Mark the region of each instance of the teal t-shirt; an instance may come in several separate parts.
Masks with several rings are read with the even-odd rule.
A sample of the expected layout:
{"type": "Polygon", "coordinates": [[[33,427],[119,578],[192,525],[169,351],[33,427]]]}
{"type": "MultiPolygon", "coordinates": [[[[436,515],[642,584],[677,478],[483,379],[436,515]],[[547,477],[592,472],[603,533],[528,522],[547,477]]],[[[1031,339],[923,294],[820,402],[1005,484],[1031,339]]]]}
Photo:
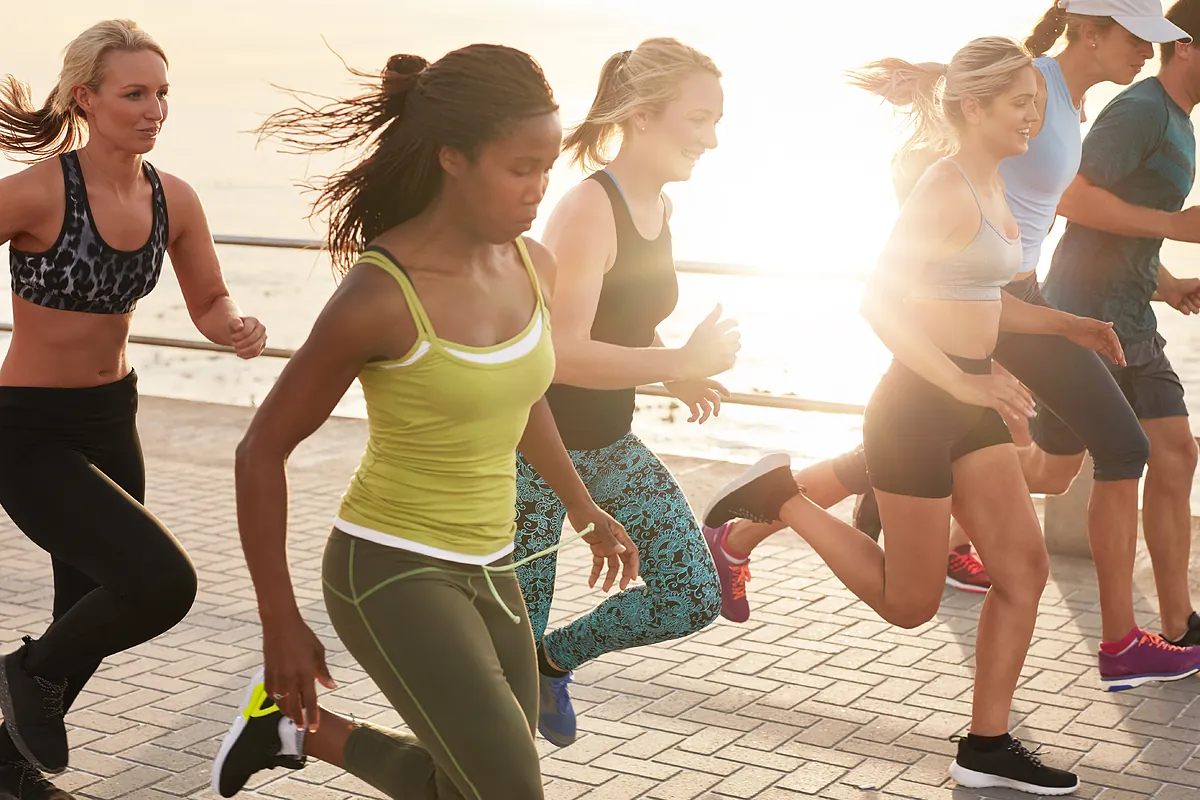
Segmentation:
{"type": "MultiPolygon", "coordinates": [[[[1080,175],[1132,205],[1173,212],[1181,210],[1195,178],[1196,145],[1194,131],[1188,115],[1171,99],[1158,79],[1153,77],[1128,87],[1102,110],[1084,140],[1080,175]]],[[[1063,311],[1111,322],[1124,345],[1152,339],[1156,332],[1156,318],[1150,302],[1157,286],[1161,239],[1127,237],[1100,231],[1070,221],[1056,250],[1044,286],[1045,297],[1063,311]]]]}

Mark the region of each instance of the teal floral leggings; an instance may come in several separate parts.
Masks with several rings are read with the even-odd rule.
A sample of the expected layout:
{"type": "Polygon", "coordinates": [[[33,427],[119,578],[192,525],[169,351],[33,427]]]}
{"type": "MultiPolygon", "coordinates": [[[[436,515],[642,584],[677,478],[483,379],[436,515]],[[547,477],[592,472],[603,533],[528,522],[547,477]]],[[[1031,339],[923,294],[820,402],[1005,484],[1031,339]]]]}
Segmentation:
{"type": "MultiPolygon", "coordinates": [[[[596,503],[622,524],[639,551],[641,583],[608,598],[587,614],[546,635],[556,576],[556,553],[536,560],[516,570],[529,614],[535,641],[543,641],[551,661],[568,671],[604,653],[681,638],[705,628],[719,616],[721,600],[719,579],[706,545],[683,492],[663,463],[631,432],[613,444],[597,450],[570,451],[573,462],[596,503]]],[[[540,475],[518,453],[517,462],[517,530],[513,558],[517,561],[554,545],[560,541],[566,509],[540,475]]]]}

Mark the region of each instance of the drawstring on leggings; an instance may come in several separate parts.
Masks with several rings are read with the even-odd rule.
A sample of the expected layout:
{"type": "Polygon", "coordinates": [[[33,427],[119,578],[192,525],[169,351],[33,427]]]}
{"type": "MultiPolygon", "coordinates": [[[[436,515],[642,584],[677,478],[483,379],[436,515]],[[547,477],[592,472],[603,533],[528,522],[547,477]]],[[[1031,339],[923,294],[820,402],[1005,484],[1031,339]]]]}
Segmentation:
{"type": "Polygon", "coordinates": [[[483,565],[483,571],[485,579],[493,597],[514,623],[520,623],[520,617],[512,612],[503,600],[492,580],[492,572],[499,573],[512,571],[533,561],[555,552],[562,547],[580,539],[595,528],[594,524],[589,523],[583,530],[566,539],[562,539],[556,544],[521,560],[508,565],[499,566],[483,565]]]}

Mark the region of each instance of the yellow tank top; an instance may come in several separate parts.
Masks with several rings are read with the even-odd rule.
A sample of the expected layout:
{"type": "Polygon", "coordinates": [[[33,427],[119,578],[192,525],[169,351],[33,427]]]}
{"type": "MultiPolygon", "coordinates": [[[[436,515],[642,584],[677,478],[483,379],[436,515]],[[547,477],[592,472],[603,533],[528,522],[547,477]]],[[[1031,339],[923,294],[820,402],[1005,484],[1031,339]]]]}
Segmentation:
{"type": "Polygon", "coordinates": [[[399,283],[416,326],[418,336],[411,350],[400,360],[368,363],[359,376],[366,402],[369,438],[363,459],[342,500],[336,526],[346,533],[380,543],[460,563],[485,564],[511,552],[515,531],[515,453],[532,405],[542,397],[555,374],[549,318],[532,263],[521,239],[515,241],[533,287],[537,303],[525,329],[510,340],[491,347],[469,347],[438,338],[406,274],[385,252],[371,248],[359,258],[390,273],[399,283]]]}

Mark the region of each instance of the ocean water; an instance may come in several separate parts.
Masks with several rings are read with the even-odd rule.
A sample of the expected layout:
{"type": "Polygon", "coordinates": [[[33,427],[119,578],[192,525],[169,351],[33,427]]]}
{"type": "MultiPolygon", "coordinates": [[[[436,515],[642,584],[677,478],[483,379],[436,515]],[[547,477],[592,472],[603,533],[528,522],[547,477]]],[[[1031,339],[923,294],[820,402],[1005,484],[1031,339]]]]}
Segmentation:
{"type": "MultiPolygon", "coordinates": [[[[253,4],[222,0],[186,7],[140,0],[56,0],[53,15],[24,7],[0,57],[0,70],[28,79],[39,99],[49,91],[60,65],[61,48],[86,25],[111,15],[134,18],[161,41],[171,58],[171,112],[151,161],[196,186],[215,232],[251,236],[316,238],[322,235],[321,221],[307,219],[311,198],[295,184],[332,170],[355,152],[310,158],[281,154],[249,133],[266,115],[291,102],[280,86],[335,95],[354,90],[339,56],[355,67],[377,71],[393,52],[414,52],[433,59],[450,49],[481,40],[525,48],[544,65],[568,124],[585,114],[604,58],[649,36],[674,35],[711,54],[723,71],[726,103],[718,148],[704,156],[690,182],[667,187],[676,209],[672,224],[677,259],[750,265],[768,271],[761,277],[682,275],[680,306],[660,329],[667,344],[680,344],[718,301],[741,326],[744,347],[736,368],[720,378],[731,389],[864,404],[891,357],[856,313],[863,282],[896,214],[887,165],[900,133],[891,111],[842,82],[842,71],[883,55],[942,61],[974,35],[1024,35],[1049,4],[1043,0],[970,5],[945,0],[860,0],[851,10],[835,4],[784,15],[772,0],[719,3],[712,0],[610,0],[603,4],[558,0],[445,0],[422,7],[343,0],[335,12],[314,0],[267,0],[253,4]]],[[[653,445],[669,452],[750,461],[765,449],[788,449],[800,460],[821,458],[855,444],[862,422],[856,417],[727,406],[720,418],[695,427],[668,400],[642,400],[635,428],[653,445]]],[[[273,346],[298,348],[334,285],[327,259],[319,253],[221,247],[226,282],[245,311],[266,322],[273,346]]],[[[283,364],[277,360],[240,361],[230,356],[136,346],[130,351],[146,394],[250,405],[263,399],[283,364]]],[[[169,269],[160,287],[137,309],[135,333],[197,339],[169,269]]],[[[1200,389],[1200,321],[1158,307],[1169,354],[1193,398],[1200,389]]],[[[1177,276],[1200,275],[1196,248],[1168,242],[1162,259],[1177,276]]],[[[535,236],[556,200],[582,176],[564,167],[555,170],[535,236]]],[[[338,414],[362,415],[362,399],[355,387],[338,407],[338,414]]],[[[1093,116],[1117,89],[1101,85],[1087,99],[1093,116]]],[[[0,161],[0,176],[20,167],[0,161]]]]}

